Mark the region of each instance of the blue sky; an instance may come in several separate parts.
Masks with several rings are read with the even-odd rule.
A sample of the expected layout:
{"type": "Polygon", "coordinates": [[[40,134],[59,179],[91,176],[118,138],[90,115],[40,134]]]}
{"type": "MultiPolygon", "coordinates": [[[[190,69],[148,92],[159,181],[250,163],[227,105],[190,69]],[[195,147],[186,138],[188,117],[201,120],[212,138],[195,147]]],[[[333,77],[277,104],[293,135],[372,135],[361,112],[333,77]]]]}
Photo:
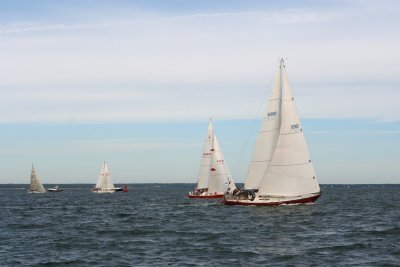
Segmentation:
{"type": "Polygon", "coordinates": [[[227,161],[235,179],[240,182],[244,180],[254,141],[279,57],[286,57],[287,69],[320,183],[398,183],[400,179],[400,108],[398,104],[400,79],[400,29],[400,4],[395,1],[250,1],[0,1],[0,8],[0,157],[3,174],[0,183],[28,183],[31,165],[34,161],[44,183],[95,182],[103,160],[108,160],[115,182],[195,182],[202,144],[210,115],[215,119],[215,128],[227,161]]]}

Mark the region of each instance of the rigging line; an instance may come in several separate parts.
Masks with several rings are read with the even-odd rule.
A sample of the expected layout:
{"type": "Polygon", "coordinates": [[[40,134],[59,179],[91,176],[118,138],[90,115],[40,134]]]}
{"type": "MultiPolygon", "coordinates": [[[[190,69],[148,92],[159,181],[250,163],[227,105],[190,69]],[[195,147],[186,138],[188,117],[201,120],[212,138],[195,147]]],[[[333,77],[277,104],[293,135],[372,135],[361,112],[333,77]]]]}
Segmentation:
{"type": "MultiPolygon", "coordinates": [[[[247,137],[243,146],[240,153],[239,157],[238,162],[235,167],[235,169],[233,173],[233,177],[237,177],[237,174],[238,170],[243,158],[244,152],[247,147],[251,136],[253,135],[255,126],[258,121],[258,119],[255,119],[247,137]]],[[[260,102],[260,103],[257,110],[256,118],[260,118],[260,114],[265,102],[268,102],[266,101],[267,99],[269,103],[268,97],[268,93],[272,93],[271,92],[274,89],[269,90],[266,90],[264,94],[264,96],[260,102]]],[[[272,88],[272,85],[271,87],[274,77],[274,75],[271,75],[271,77],[268,83],[267,84],[267,88],[272,88]]]]}
{"type": "Polygon", "coordinates": [[[259,131],[265,133],[267,132],[271,132],[277,130],[279,130],[281,128],[279,127],[266,131],[265,130],[263,131],[259,131]]]}

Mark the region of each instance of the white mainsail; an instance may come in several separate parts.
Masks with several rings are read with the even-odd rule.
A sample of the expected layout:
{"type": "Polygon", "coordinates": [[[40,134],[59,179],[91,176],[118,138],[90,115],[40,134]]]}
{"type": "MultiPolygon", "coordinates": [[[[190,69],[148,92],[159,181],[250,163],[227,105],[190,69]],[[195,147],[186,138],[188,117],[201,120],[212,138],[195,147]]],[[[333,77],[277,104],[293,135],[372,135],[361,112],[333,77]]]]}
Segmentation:
{"type": "Polygon", "coordinates": [[[282,113],[278,139],[274,151],[272,159],[263,178],[259,191],[260,196],[266,195],[273,196],[298,196],[320,192],[320,188],[316,176],[311,160],[303,131],[285,69],[283,61],[281,59],[280,72],[283,90],[282,105],[282,113]]]}
{"type": "Polygon", "coordinates": [[[212,193],[216,192],[218,193],[222,193],[228,190],[231,192],[236,188],[235,184],[232,178],[229,170],[225,162],[223,154],[216,136],[214,133],[212,153],[213,155],[211,163],[208,192],[212,193]]]}
{"type": "Polygon", "coordinates": [[[33,165],[32,163],[32,168],[31,172],[30,183],[29,192],[45,193],[46,191],[42,184],[38,175],[37,175],[33,165]]]}
{"type": "Polygon", "coordinates": [[[208,184],[209,182],[211,165],[212,157],[212,151],[214,140],[214,131],[212,126],[211,119],[210,120],[208,126],[207,134],[205,139],[204,142],[202,153],[202,158],[201,158],[199,174],[198,181],[196,188],[197,189],[203,189],[208,188],[208,184]]]}
{"type": "Polygon", "coordinates": [[[113,190],[115,189],[111,178],[109,172],[108,166],[106,162],[104,160],[104,163],[97,181],[95,188],[103,190],[113,190]]]}
{"type": "Polygon", "coordinates": [[[264,115],[262,123],[256,142],[253,153],[252,159],[250,163],[247,176],[244,187],[246,189],[258,189],[271,162],[276,146],[278,139],[281,120],[282,90],[281,81],[281,69],[283,66],[282,63],[276,75],[275,81],[266,111],[264,115]]]}

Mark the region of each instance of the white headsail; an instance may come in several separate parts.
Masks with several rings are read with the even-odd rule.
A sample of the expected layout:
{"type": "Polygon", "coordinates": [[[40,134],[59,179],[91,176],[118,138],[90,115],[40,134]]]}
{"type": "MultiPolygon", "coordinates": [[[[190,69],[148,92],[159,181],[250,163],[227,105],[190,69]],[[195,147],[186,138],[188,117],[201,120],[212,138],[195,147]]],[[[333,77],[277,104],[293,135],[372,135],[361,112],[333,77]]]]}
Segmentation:
{"type": "Polygon", "coordinates": [[[219,193],[227,191],[227,189],[232,192],[236,187],[232,178],[229,170],[225,162],[223,154],[216,136],[214,134],[212,151],[213,155],[211,163],[209,183],[209,187],[208,192],[212,193],[217,192],[219,193]]]}
{"type": "Polygon", "coordinates": [[[247,176],[244,187],[246,189],[258,189],[262,181],[270,163],[275,150],[279,134],[281,119],[281,100],[282,96],[281,75],[281,68],[283,68],[282,62],[280,68],[277,72],[273,88],[266,111],[264,115],[260,131],[259,131],[253,153],[252,159],[250,163],[247,176]]]}
{"type": "Polygon", "coordinates": [[[320,192],[320,188],[316,176],[313,166],[311,162],[310,156],[301,124],[297,111],[292,93],[282,59],[280,70],[283,90],[282,107],[282,114],[278,140],[276,146],[272,159],[264,176],[259,191],[259,195],[282,196],[296,196],[320,192]]]}
{"type": "Polygon", "coordinates": [[[46,192],[46,191],[42,184],[38,175],[36,173],[33,165],[32,163],[32,168],[31,172],[30,183],[29,192],[35,192],[42,193],[46,192]]]}

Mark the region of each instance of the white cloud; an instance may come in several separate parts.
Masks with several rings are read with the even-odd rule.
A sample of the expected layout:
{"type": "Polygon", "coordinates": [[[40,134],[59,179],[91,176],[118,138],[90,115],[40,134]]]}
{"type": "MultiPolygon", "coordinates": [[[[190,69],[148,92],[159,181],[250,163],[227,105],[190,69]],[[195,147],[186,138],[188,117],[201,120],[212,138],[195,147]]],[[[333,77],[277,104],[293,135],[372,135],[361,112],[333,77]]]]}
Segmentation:
{"type": "Polygon", "coordinates": [[[253,117],[263,103],[265,92],[269,91],[278,56],[286,56],[289,75],[301,116],[315,118],[337,118],[370,117],[386,120],[400,120],[400,110],[395,100],[399,97],[398,63],[400,59],[398,49],[400,42],[395,24],[386,23],[383,31],[372,24],[379,19],[384,21],[397,20],[396,8],[388,11],[385,7],[368,7],[370,8],[346,7],[331,10],[315,9],[287,9],[271,11],[190,14],[186,15],[141,15],[137,19],[113,18],[98,19],[90,23],[70,23],[39,24],[34,22],[0,26],[0,91],[3,101],[0,122],[51,121],[70,121],[93,122],[154,120],[187,120],[207,117],[232,118],[253,117]]]}

